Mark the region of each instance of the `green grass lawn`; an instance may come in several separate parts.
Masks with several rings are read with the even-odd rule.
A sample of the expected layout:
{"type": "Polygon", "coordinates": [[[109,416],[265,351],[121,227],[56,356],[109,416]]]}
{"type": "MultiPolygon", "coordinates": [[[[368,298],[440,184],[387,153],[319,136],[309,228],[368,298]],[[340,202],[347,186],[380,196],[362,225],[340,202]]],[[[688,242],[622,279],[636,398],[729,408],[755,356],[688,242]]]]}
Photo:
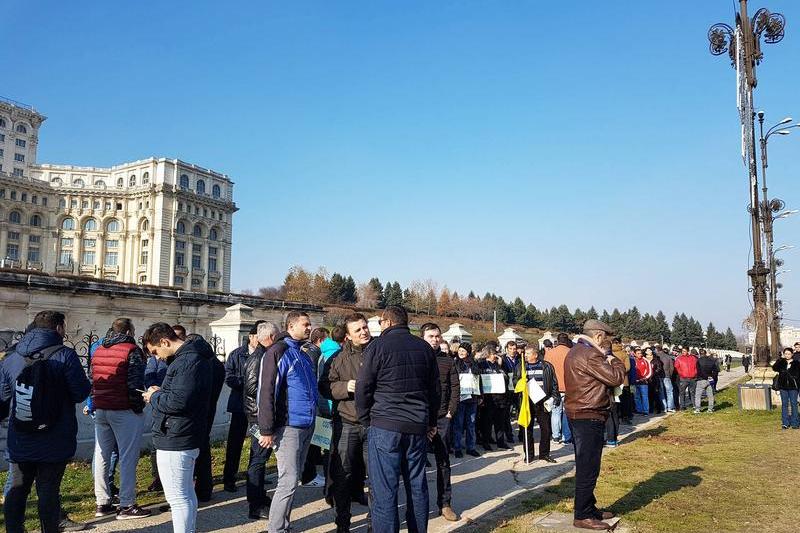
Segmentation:
{"type": "MultiPolygon", "coordinates": [[[[623,525],[637,532],[796,532],[798,528],[797,488],[800,484],[800,468],[797,464],[796,452],[800,438],[800,430],[780,430],[780,412],[740,411],[737,406],[737,388],[733,386],[717,395],[718,411],[713,414],[680,412],[660,425],[641,434],[634,440],[606,453],[596,492],[599,506],[609,508],[621,515],[623,525]]],[[[569,476],[556,485],[517,501],[496,516],[491,516],[475,530],[500,533],[514,533],[532,530],[531,522],[548,511],[573,512],[574,478],[569,476]]]]}
{"type": "MultiPolygon", "coordinates": [[[[61,488],[62,505],[72,520],[85,521],[94,517],[95,507],[94,485],[91,469],[91,464],[84,462],[73,462],[67,467],[61,488]]],[[[143,454],[138,464],[137,471],[137,503],[143,506],[165,501],[162,493],[156,493],[146,492],[147,486],[152,482],[150,458],[149,454],[143,454]]],[[[225,459],[225,441],[212,445],[212,471],[215,477],[215,481],[221,483],[221,477],[225,459]]],[[[28,531],[39,530],[38,514],[36,510],[37,501],[34,487],[30,496],[26,513],[26,527],[28,531]]],[[[249,458],[249,439],[242,453],[240,464],[240,472],[245,472],[249,458]]],[[[0,484],[4,484],[8,473],[3,471],[0,475],[0,484]]],[[[5,530],[4,518],[0,512],[0,529],[5,530]]],[[[274,467],[275,461],[273,454],[268,465],[268,473],[270,466],[274,467]]],[[[244,496],[244,490],[240,488],[240,493],[244,496]]],[[[117,485],[119,485],[119,476],[117,476],[117,485]]]]}

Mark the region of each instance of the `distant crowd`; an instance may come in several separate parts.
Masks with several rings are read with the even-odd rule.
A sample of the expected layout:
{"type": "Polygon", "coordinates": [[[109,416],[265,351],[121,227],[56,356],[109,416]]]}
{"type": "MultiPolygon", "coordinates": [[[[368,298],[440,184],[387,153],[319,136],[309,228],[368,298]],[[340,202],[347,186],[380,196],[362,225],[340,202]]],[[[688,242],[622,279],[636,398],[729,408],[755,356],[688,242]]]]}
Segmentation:
{"type": "MultiPolygon", "coordinates": [[[[687,409],[713,411],[719,373],[730,370],[732,359],[695,349],[623,345],[606,323],[590,319],[576,338],[563,334],[539,344],[510,341],[501,346],[493,340],[476,347],[456,339],[446,343],[437,324],[423,323],[418,337],[410,332],[406,310],[392,305],[381,312],[381,335],[373,339],[365,316],[354,312],[333,329],[312,328],[308,314],[290,311],[283,325],[259,320],[252,326],[246,342],[229,353],[223,364],[203,337],[187,332],[183,326],[158,323],[149,326],[137,342],[134,323],[125,317],[114,320],[105,336],[91,346],[88,376],[74,350],[64,345],[65,316],[57,311],[41,311],[0,363],[0,414],[9,420],[7,455],[9,474],[3,493],[7,532],[23,533],[27,500],[35,481],[41,530],[46,533],[85,529],[63,513],[60,498],[62,477],[77,448],[75,404],[86,402],[83,412],[94,420],[95,442],[93,468],[96,516],[132,521],[152,515],[136,503],[136,474],[146,409],[151,409],[152,419],[151,492],[163,491],[175,532],[196,532],[198,502],[211,500],[213,487],[210,433],[223,385],[231,388],[226,407],[230,415],[222,482],[225,491],[236,492],[243,443],[250,449],[245,485],[249,519],[266,520],[268,532],[289,532],[294,498],[298,487],[316,488],[335,511],[337,532],[350,531],[354,503],[366,508],[368,529],[381,533],[399,531],[398,495],[401,478],[406,497],[404,516],[409,531],[427,532],[429,508],[425,468],[431,453],[436,463],[436,504],[443,519],[456,522],[450,460],[520,445],[526,462],[556,463],[550,452],[552,442],[574,445],[576,453],[575,527],[604,530],[613,514],[597,507],[593,494],[603,447],[617,447],[621,423],[633,424],[633,417],[687,409]],[[277,465],[277,484],[271,499],[265,491],[265,466],[274,452],[277,465]]],[[[783,428],[798,427],[797,401],[800,378],[800,341],[772,366],[777,373],[773,386],[784,397],[783,428]]]]}

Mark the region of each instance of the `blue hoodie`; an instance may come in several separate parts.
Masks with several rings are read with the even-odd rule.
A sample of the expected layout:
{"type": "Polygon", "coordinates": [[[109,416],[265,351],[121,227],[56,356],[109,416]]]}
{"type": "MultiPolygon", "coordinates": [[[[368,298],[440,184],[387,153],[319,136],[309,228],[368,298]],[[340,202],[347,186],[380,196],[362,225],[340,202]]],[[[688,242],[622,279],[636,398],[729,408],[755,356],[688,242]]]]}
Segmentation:
{"type": "MultiPolygon", "coordinates": [[[[62,411],[55,425],[49,431],[33,433],[15,431],[13,416],[9,424],[7,445],[10,461],[15,463],[26,462],[58,462],[67,461],[75,455],[77,444],[77,421],[74,406],[84,401],[91,392],[91,384],[75,351],[65,346],[53,354],[47,361],[55,375],[63,375],[63,382],[57,387],[63,396],[62,411]]],[[[17,345],[14,351],[5,358],[0,365],[0,401],[13,401],[16,379],[25,366],[25,357],[52,346],[63,344],[63,338],[54,330],[37,328],[27,332],[17,345]]]]}

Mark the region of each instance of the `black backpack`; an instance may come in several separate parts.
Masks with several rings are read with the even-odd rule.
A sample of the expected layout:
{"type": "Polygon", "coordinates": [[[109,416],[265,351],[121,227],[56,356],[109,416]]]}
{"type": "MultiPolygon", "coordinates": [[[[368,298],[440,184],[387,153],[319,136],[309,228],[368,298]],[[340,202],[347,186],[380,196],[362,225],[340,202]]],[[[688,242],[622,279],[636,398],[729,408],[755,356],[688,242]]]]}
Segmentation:
{"type": "Polygon", "coordinates": [[[25,366],[16,379],[13,403],[11,414],[15,430],[28,433],[43,432],[51,429],[58,420],[62,409],[63,397],[62,376],[53,370],[46,362],[53,354],[62,349],[64,345],[56,345],[44,349],[25,358],[25,366]]]}

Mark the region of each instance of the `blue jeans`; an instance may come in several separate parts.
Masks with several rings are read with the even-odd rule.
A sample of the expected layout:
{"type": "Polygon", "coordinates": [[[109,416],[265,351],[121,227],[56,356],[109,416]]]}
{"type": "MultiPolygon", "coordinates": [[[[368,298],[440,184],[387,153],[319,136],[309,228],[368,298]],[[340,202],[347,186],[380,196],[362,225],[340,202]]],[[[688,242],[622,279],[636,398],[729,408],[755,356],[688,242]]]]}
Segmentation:
{"type": "Polygon", "coordinates": [[[171,508],[171,514],[174,533],[194,533],[196,529],[197,512],[198,500],[193,486],[195,461],[199,455],[199,448],[190,450],[176,451],[157,450],[156,454],[159,473],[166,499],[171,508]]]}
{"type": "Polygon", "coordinates": [[[554,405],[551,414],[551,427],[552,439],[556,441],[561,440],[562,432],[562,421],[564,401],[563,400],[564,395],[561,394],[562,401],[558,405],[554,405]]]}
{"type": "Polygon", "coordinates": [[[426,435],[400,433],[371,426],[369,430],[368,443],[368,468],[371,488],[374,492],[372,515],[372,528],[375,533],[397,533],[400,529],[398,510],[398,494],[400,477],[402,476],[406,495],[406,517],[408,532],[413,533],[426,533],[429,508],[429,496],[425,468],[427,441],[426,435]]]}
{"type": "MultiPolygon", "coordinates": [[[[571,423],[567,417],[566,409],[562,409],[561,426],[562,442],[569,443],[573,441],[573,439],[571,423]]],[[[564,404],[564,400],[562,400],[562,407],[564,404]]]]}
{"type": "Polygon", "coordinates": [[[644,414],[649,414],[648,384],[635,384],[635,409],[637,413],[644,414]]]}
{"type": "Polygon", "coordinates": [[[661,387],[659,393],[664,411],[675,410],[672,380],[666,377],[661,379],[661,387]]]}
{"type": "Polygon", "coordinates": [[[462,437],[466,430],[466,450],[471,451],[475,449],[476,441],[476,423],[477,403],[473,401],[460,402],[457,411],[453,420],[453,450],[459,453],[462,449],[462,437]]]}
{"type": "Polygon", "coordinates": [[[800,417],[798,414],[798,390],[781,390],[780,393],[782,405],[782,425],[796,428],[800,427],[800,417]]]}

